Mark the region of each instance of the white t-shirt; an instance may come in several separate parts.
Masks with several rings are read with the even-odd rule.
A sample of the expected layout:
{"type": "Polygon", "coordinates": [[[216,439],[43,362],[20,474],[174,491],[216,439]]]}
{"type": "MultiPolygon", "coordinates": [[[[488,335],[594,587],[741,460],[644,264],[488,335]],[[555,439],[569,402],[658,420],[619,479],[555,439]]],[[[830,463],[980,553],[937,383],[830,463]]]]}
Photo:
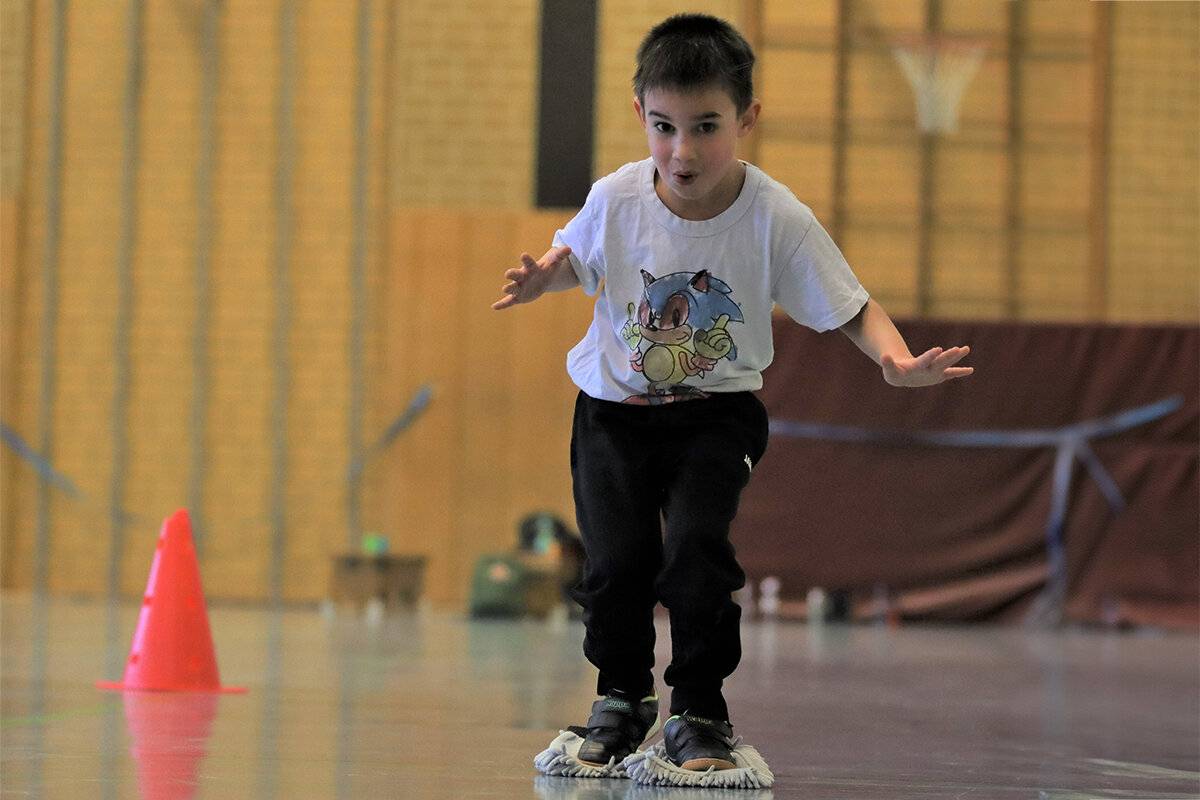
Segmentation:
{"type": "Polygon", "coordinates": [[[736,201],[718,216],[704,221],[688,221],[673,214],[656,194],[652,159],[625,165],[594,184],[583,209],[554,237],[554,244],[572,247],[571,262],[585,292],[594,296],[603,284],[587,334],[567,355],[568,372],[580,390],[597,399],[648,404],[703,396],[707,393],[755,390],[762,386],[761,372],[773,359],[771,312],[776,301],[795,321],[821,332],[851,321],[869,297],[835,244],[810,211],[783,185],[747,163],[744,184],[736,201]]]}

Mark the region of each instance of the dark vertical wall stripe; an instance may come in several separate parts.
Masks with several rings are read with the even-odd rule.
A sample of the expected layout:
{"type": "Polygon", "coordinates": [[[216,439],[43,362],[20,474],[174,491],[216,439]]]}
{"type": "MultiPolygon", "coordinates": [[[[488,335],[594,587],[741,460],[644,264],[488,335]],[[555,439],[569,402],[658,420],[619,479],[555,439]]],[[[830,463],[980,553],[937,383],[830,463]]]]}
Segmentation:
{"type": "Polygon", "coordinates": [[[834,78],[834,115],[832,149],[831,186],[832,212],[830,233],[835,241],[840,241],[847,227],[846,197],[847,153],[849,142],[849,75],[852,40],[852,0],[838,0],[834,78]]]}
{"type": "Polygon", "coordinates": [[[536,202],[537,206],[576,207],[583,205],[592,182],[592,170],[597,24],[597,0],[543,0],[540,43],[541,56],[538,125],[536,202]]]}
{"type": "Polygon", "coordinates": [[[1018,319],[1022,295],[1021,268],[1022,239],[1020,202],[1022,191],[1023,159],[1024,151],[1021,109],[1023,43],[1026,13],[1023,0],[1017,0],[1008,4],[1008,40],[1007,84],[1008,106],[1007,142],[1009,165],[1005,198],[1006,214],[1005,312],[1009,319],[1018,319]]]}
{"type": "MultiPolygon", "coordinates": [[[[63,127],[63,111],[66,79],[66,36],[68,7],[67,0],[58,0],[53,4],[51,24],[51,64],[46,180],[45,244],[41,268],[43,303],[40,336],[40,378],[38,412],[38,430],[40,453],[46,460],[52,462],[54,457],[54,415],[57,386],[57,327],[59,315],[59,292],[58,277],[60,246],[63,127]]],[[[33,585],[39,595],[47,590],[51,527],[51,484],[43,479],[38,482],[33,585]]]]}
{"type": "MultiPolygon", "coordinates": [[[[359,0],[357,17],[354,140],[354,167],[352,187],[353,240],[350,266],[351,286],[351,308],[349,340],[349,385],[347,432],[347,455],[351,464],[363,456],[362,427],[364,396],[363,357],[365,318],[367,303],[366,274],[368,216],[369,212],[368,191],[369,130],[370,124],[371,0],[359,0]]],[[[349,547],[354,550],[361,531],[360,505],[361,496],[359,479],[354,479],[347,493],[347,519],[349,547]]]]}
{"type": "Polygon", "coordinates": [[[143,85],[143,35],[144,5],[142,0],[131,0],[127,14],[126,37],[128,57],[122,124],[123,165],[120,191],[121,227],[117,254],[116,273],[118,303],[114,339],[114,392],[111,411],[112,441],[112,469],[109,494],[110,524],[107,588],[108,598],[113,598],[120,592],[126,521],[123,514],[125,481],[129,459],[129,406],[131,375],[131,335],[135,296],[133,274],[138,212],[137,182],[140,163],[140,109],[143,85]]]}
{"type": "MultiPolygon", "coordinates": [[[[917,257],[917,281],[916,294],[917,316],[926,317],[932,313],[934,278],[934,241],[936,175],[939,134],[919,130],[919,207],[917,257]]],[[[926,32],[935,35],[941,32],[942,11],[941,0],[927,0],[925,19],[926,32]]]]}
{"type": "Polygon", "coordinates": [[[274,321],[272,342],[273,364],[273,380],[271,416],[272,458],[269,510],[271,525],[271,546],[269,570],[269,596],[272,603],[280,603],[283,592],[283,568],[286,546],[286,500],[288,451],[287,440],[287,407],[291,383],[289,350],[292,299],[291,294],[290,258],[292,246],[292,203],[294,144],[294,120],[296,17],[296,4],[291,0],[283,0],[279,12],[279,76],[276,101],[276,139],[278,149],[273,194],[276,229],[274,248],[274,321]]]}
{"type": "Polygon", "coordinates": [[[197,229],[194,274],[194,283],[196,316],[192,339],[192,360],[193,388],[189,430],[191,458],[188,501],[196,549],[202,554],[207,528],[205,515],[204,488],[207,458],[207,419],[211,387],[208,342],[211,320],[211,289],[210,266],[214,235],[213,174],[217,152],[215,104],[219,86],[220,51],[219,28],[222,0],[207,0],[202,11],[200,50],[201,84],[198,115],[200,141],[196,174],[197,229]]]}

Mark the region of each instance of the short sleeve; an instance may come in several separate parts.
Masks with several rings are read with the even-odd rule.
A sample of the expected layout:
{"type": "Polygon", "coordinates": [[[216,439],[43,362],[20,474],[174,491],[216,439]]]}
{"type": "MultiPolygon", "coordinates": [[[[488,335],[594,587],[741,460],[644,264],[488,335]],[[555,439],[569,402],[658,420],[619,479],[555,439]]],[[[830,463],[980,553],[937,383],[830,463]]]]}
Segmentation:
{"type": "Polygon", "coordinates": [[[811,216],[809,225],[794,253],[783,266],[776,282],[773,298],[796,322],[818,331],[827,331],[841,326],[850,321],[867,302],[869,295],[830,236],[815,218],[811,216]]]}
{"type": "Polygon", "coordinates": [[[565,245],[571,248],[570,262],[585,293],[592,296],[596,293],[605,274],[602,244],[605,197],[604,180],[594,184],[582,209],[561,229],[555,232],[552,243],[556,247],[565,245]]]}

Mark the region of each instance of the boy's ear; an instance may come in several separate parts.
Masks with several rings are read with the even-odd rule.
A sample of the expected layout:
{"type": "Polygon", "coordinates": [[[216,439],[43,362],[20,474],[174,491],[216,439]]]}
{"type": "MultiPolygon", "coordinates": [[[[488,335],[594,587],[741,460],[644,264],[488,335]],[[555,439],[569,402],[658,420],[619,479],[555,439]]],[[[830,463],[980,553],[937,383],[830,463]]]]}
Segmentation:
{"type": "Polygon", "coordinates": [[[739,118],[739,128],[738,132],[739,138],[748,134],[754,129],[761,110],[761,104],[756,98],[739,118]]]}
{"type": "Polygon", "coordinates": [[[635,95],[633,99],[633,107],[638,118],[644,128],[645,120],[644,110],[638,97],[635,95]]]}

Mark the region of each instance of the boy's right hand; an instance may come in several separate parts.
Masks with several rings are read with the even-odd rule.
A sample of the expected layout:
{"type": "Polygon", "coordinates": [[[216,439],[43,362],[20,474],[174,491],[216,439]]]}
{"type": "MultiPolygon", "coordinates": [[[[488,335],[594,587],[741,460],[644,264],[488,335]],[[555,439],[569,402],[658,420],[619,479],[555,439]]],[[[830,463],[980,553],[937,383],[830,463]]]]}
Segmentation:
{"type": "Polygon", "coordinates": [[[569,263],[565,264],[571,251],[570,247],[563,246],[550,249],[540,260],[536,260],[528,253],[521,253],[522,267],[505,271],[504,276],[509,282],[502,287],[503,297],[491,305],[493,310],[503,310],[516,304],[532,302],[547,291],[560,268],[571,269],[569,263]]]}

